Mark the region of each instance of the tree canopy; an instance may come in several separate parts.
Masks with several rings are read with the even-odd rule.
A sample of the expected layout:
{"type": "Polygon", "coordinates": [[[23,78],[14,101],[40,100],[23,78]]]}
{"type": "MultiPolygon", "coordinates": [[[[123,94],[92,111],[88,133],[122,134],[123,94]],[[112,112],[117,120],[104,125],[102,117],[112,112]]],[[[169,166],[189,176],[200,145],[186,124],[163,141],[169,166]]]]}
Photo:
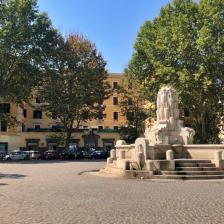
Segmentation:
{"type": "Polygon", "coordinates": [[[126,116],[127,120],[127,124],[124,128],[123,126],[120,130],[121,136],[122,137],[129,143],[133,143],[137,137],[143,134],[145,126],[146,120],[148,118],[152,115],[150,114],[151,110],[151,107],[147,107],[146,104],[149,103],[144,100],[144,87],[140,81],[133,78],[131,80],[128,76],[128,74],[125,74],[122,82],[120,86],[118,91],[120,96],[120,101],[119,106],[120,104],[122,114],[126,116]]]}
{"type": "Polygon", "coordinates": [[[189,124],[196,130],[198,142],[219,142],[218,138],[220,119],[223,114],[223,109],[217,102],[224,102],[224,22],[224,0],[202,0],[198,3],[191,0],[174,0],[161,9],[159,16],[152,21],[146,21],[139,31],[137,39],[134,46],[134,52],[127,69],[128,77],[140,80],[145,85],[144,92],[145,97],[155,103],[156,94],[161,86],[166,85],[170,85],[177,89],[180,99],[182,108],[188,108],[190,112],[192,120],[189,124]]]}
{"type": "Polygon", "coordinates": [[[36,0],[0,0],[0,95],[1,99],[10,102],[14,102],[19,104],[24,101],[27,101],[30,96],[31,90],[38,85],[39,81],[43,78],[45,73],[51,66],[51,57],[54,51],[55,46],[55,38],[57,35],[57,31],[53,28],[51,23],[46,14],[42,13],[39,13],[36,0]]]}
{"type": "Polygon", "coordinates": [[[103,119],[103,113],[104,109],[103,102],[110,92],[109,87],[106,81],[107,75],[105,68],[106,63],[102,57],[97,51],[95,46],[90,41],[79,35],[71,35],[66,39],[62,38],[58,38],[58,46],[57,53],[52,61],[54,65],[55,69],[50,71],[44,80],[42,85],[39,90],[40,98],[44,104],[46,105],[42,108],[46,110],[48,116],[52,117],[58,121],[58,124],[62,125],[65,133],[66,133],[65,148],[67,148],[70,141],[73,129],[77,129],[81,124],[84,121],[92,119],[103,119]]]}

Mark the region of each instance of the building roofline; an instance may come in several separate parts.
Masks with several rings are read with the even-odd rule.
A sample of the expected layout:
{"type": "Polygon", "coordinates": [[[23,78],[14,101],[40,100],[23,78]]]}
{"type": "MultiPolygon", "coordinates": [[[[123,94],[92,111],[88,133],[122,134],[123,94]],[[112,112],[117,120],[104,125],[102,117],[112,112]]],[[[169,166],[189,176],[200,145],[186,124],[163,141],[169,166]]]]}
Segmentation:
{"type": "Polygon", "coordinates": [[[122,77],[124,74],[125,73],[108,73],[108,77],[122,77]]]}

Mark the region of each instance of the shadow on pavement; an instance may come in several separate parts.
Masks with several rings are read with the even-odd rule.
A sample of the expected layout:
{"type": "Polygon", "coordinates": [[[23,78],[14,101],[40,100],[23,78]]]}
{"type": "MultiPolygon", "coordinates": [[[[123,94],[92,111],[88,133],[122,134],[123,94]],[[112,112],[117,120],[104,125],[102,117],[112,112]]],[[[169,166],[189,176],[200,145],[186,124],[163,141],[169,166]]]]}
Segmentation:
{"type": "MultiPolygon", "coordinates": [[[[10,174],[0,173],[0,179],[6,178],[11,179],[18,179],[26,177],[26,175],[18,174],[10,174]]],[[[1,186],[1,182],[0,184],[1,186]]]]}

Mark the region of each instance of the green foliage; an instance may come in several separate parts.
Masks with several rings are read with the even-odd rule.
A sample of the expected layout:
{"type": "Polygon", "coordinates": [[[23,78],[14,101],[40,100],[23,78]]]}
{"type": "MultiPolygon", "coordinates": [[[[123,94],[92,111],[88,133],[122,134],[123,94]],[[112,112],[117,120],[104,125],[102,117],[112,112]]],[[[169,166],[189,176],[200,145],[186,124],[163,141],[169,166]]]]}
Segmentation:
{"type": "Polygon", "coordinates": [[[133,55],[127,70],[128,74],[144,83],[144,97],[155,103],[156,92],[164,85],[170,85],[177,89],[181,102],[182,107],[189,108],[192,118],[191,126],[196,130],[197,136],[197,141],[202,143],[211,142],[219,142],[218,134],[219,130],[218,125],[223,114],[223,108],[218,105],[219,100],[224,101],[224,88],[223,84],[224,80],[224,15],[224,1],[220,0],[202,0],[198,3],[191,0],[175,0],[161,9],[159,16],[152,21],[148,21],[142,26],[135,43],[133,55]]]}
{"type": "Polygon", "coordinates": [[[119,131],[120,133],[121,139],[126,141],[129,144],[133,144],[135,141],[139,136],[139,134],[137,128],[129,126],[130,127],[126,127],[122,126],[124,127],[120,127],[119,131]]]}
{"type": "Polygon", "coordinates": [[[59,146],[65,145],[65,140],[66,138],[65,133],[54,133],[52,134],[47,136],[47,139],[51,140],[51,142],[57,143],[58,147],[59,146]]]}
{"type": "Polygon", "coordinates": [[[0,113],[0,125],[1,123],[1,122],[5,122],[7,123],[7,127],[14,127],[16,125],[20,125],[20,123],[21,122],[17,121],[16,117],[9,114],[4,113],[0,113]]]}
{"type": "Polygon", "coordinates": [[[1,0],[0,3],[0,96],[3,100],[20,104],[24,101],[28,101],[32,88],[37,86],[39,82],[43,77],[46,71],[50,69],[51,65],[51,57],[54,47],[54,39],[57,34],[55,29],[52,26],[46,14],[42,14],[38,12],[36,0],[1,0]]]}
{"type": "Polygon", "coordinates": [[[133,133],[133,126],[138,136],[141,135],[144,130],[146,118],[150,116],[150,108],[145,108],[146,102],[143,95],[144,91],[144,86],[137,80],[133,78],[128,76],[128,74],[125,74],[125,76],[121,85],[119,88],[120,99],[120,103],[119,104],[121,108],[121,112],[126,116],[127,120],[128,127],[130,127],[130,133],[133,133]]]}
{"type": "Polygon", "coordinates": [[[106,82],[107,74],[105,67],[106,64],[101,55],[97,53],[95,46],[88,40],[78,35],[70,35],[66,41],[61,37],[58,38],[58,46],[57,53],[53,59],[52,62],[55,68],[53,71],[49,71],[48,75],[45,79],[39,91],[42,102],[45,102],[44,110],[47,111],[47,115],[57,120],[59,124],[63,126],[66,133],[66,142],[65,146],[67,149],[71,136],[73,128],[79,128],[80,124],[84,121],[92,119],[103,118],[103,113],[104,109],[103,102],[109,93],[109,86],[106,82]]]}

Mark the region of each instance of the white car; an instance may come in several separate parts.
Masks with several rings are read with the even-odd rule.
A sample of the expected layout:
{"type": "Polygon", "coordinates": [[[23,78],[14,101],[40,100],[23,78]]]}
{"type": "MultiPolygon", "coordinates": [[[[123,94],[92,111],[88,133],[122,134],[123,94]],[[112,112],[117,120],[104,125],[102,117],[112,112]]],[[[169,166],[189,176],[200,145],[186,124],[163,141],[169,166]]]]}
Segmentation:
{"type": "Polygon", "coordinates": [[[7,155],[6,155],[4,159],[7,160],[24,160],[28,158],[28,154],[27,153],[23,151],[20,151],[16,150],[18,151],[13,151],[7,155]]]}

